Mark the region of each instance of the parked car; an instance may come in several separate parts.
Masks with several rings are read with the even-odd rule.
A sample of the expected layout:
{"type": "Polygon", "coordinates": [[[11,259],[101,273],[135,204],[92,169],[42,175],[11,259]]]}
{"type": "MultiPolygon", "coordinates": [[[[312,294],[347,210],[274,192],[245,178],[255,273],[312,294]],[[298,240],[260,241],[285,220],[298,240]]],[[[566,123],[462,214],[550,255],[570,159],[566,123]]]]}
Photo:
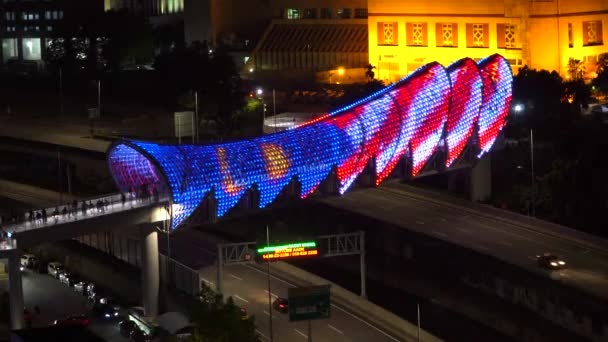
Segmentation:
{"type": "Polygon", "coordinates": [[[69,286],[73,286],[76,283],[80,281],[79,277],[75,274],[65,271],[67,272],[62,272],[59,277],[60,282],[69,286]]]}
{"type": "Polygon", "coordinates": [[[538,265],[544,268],[552,270],[562,269],[566,266],[566,262],[557,256],[553,254],[549,253],[544,253],[544,254],[536,256],[538,265]]]}
{"type": "Polygon", "coordinates": [[[36,267],[38,263],[38,259],[35,255],[31,254],[25,254],[21,256],[20,261],[21,266],[25,268],[34,268],[36,267]]]}
{"type": "Polygon", "coordinates": [[[58,262],[50,262],[47,267],[47,270],[48,274],[58,279],[61,272],[62,272],[65,270],[62,264],[58,262]]]}
{"type": "Polygon", "coordinates": [[[73,288],[76,292],[84,296],[86,296],[88,295],[87,290],[88,283],[84,281],[80,281],[76,283],[74,283],[73,288]]]}
{"type": "Polygon", "coordinates": [[[96,316],[107,319],[114,319],[118,318],[119,312],[113,305],[107,304],[99,304],[99,303],[93,306],[93,312],[96,316]]]}
{"type": "Polygon", "coordinates": [[[89,324],[89,319],[84,315],[74,315],[61,320],[56,320],[54,321],[54,325],[63,326],[80,326],[87,327],[89,324]]]}
{"type": "Polygon", "coordinates": [[[130,338],[130,341],[137,342],[142,342],[151,341],[151,337],[137,327],[131,331],[129,338],[130,338]]]}
{"type": "Polygon", "coordinates": [[[119,324],[119,331],[121,336],[128,338],[133,330],[138,327],[134,321],[127,319],[124,320],[122,320],[119,324]]]}
{"type": "Polygon", "coordinates": [[[120,303],[115,299],[112,297],[107,296],[105,297],[100,297],[98,303],[101,304],[106,304],[112,306],[116,311],[120,311],[121,307],[120,303]]]}
{"type": "Polygon", "coordinates": [[[288,299],[286,298],[278,297],[273,303],[273,307],[278,311],[282,313],[287,313],[288,311],[288,299]]]}

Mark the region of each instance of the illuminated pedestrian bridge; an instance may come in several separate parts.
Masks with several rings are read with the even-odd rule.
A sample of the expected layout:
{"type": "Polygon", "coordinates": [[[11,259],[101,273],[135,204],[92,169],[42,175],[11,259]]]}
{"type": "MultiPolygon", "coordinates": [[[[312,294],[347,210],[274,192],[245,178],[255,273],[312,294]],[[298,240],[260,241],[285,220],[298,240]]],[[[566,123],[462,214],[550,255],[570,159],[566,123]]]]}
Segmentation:
{"type": "Polygon", "coordinates": [[[216,217],[223,216],[238,203],[248,190],[254,188],[258,194],[256,205],[262,208],[272,203],[289,183],[296,181],[299,185],[299,197],[305,198],[315,191],[325,179],[333,175],[337,181],[337,192],[344,193],[364,170],[372,168],[376,186],[386,179],[400,162],[406,165],[406,173],[415,177],[439,149],[446,155],[442,162],[448,168],[459,159],[467,146],[475,146],[477,159],[491,149],[500,131],[505,125],[511,99],[512,73],[507,61],[501,55],[492,55],[476,63],[468,57],[445,68],[437,63],[427,64],[409,76],[363,99],[290,130],[250,139],[211,145],[168,145],[129,140],[122,140],[113,144],[108,151],[108,160],[111,172],[121,192],[139,191],[134,189],[154,190],[169,195],[173,210],[171,227],[176,228],[195,212],[209,195],[213,195],[216,217]]]}

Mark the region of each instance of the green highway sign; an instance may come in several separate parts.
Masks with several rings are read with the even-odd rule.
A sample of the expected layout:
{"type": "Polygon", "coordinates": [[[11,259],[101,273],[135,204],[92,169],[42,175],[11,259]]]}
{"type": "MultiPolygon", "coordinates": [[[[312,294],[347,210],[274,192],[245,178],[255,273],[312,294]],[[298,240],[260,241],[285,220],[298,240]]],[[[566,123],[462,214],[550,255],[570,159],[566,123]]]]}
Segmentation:
{"type": "Polygon", "coordinates": [[[288,288],[288,297],[289,319],[291,321],[296,321],[322,319],[329,318],[331,305],[330,298],[330,285],[319,285],[321,286],[316,286],[293,288],[288,288]]]}

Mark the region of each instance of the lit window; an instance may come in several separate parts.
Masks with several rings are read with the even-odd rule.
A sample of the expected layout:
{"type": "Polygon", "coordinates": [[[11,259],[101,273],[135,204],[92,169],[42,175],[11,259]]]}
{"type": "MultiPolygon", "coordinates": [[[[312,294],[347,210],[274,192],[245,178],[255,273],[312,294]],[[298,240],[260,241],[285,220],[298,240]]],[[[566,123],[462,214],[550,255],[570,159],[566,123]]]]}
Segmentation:
{"type": "Polygon", "coordinates": [[[583,22],[583,46],[599,45],[603,45],[603,38],[602,25],[601,21],[589,21],[587,22],[583,22]]]}
{"type": "Polygon", "coordinates": [[[24,38],[22,42],[23,42],[23,60],[41,60],[41,43],[40,38],[24,38]]]}
{"type": "Polygon", "coordinates": [[[508,48],[516,48],[515,35],[516,30],[516,26],[513,24],[505,24],[505,47],[508,48]]]}
{"type": "Polygon", "coordinates": [[[572,48],[574,44],[573,43],[573,30],[572,23],[568,23],[568,36],[569,48],[572,48]]]}
{"type": "Polygon", "coordinates": [[[53,31],[53,27],[52,26],[48,26],[46,27],[47,31],[51,32],[49,31],[53,31]]]}
{"type": "Polygon", "coordinates": [[[381,23],[381,25],[383,29],[383,40],[380,44],[389,45],[395,45],[395,44],[394,34],[396,27],[395,23],[381,23]]]}
{"type": "Polygon", "coordinates": [[[301,13],[299,9],[287,9],[287,19],[301,19],[301,13]]]}
{"type": "Polygon", "coordinates": [[[13,12],[7,12],[6,11],[5,16],[6,21],[14,21],[15,19],[15,13],[13,12]]]}
{"type": "Polygon", "coordinates": [[[17,39],[15,38],[10,38],[6,39],[2,39],[2,51],[3,61],[5,62],[9,60],[9,59],[13,59],[18,57],[18,46],[17,39]]]}
{"type": "Polygon", "coordinates": [[[49,10],[45,11],[45,19],[47,20],[51,20],[51,11],[47,11],[49,10]]]}
{"type": "Polygon", "coordinates": [[[454,24],[449,23],[447,24],[442,24],[442,34],[443,46],[454,46],[453,25],[454,24]]]}
{"type": "Polygon", "coordinates": [[[473,24],[473,46],[476,47],[484,47],[484,25],[482,24],[473,24]]]}
{"type": "Polygon", "coordinates": [[[421,46],[423,45],[423,27],[422,23],[413,23],[412,26],[412,45],[421,46]]]}

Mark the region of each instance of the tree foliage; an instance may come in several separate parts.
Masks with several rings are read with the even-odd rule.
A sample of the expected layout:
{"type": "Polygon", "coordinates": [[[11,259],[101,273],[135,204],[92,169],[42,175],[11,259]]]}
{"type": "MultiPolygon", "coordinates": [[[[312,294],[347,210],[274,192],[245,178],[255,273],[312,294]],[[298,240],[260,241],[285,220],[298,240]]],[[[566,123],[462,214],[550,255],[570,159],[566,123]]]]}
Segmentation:
{"type": "Polygon", "coordinates": [[[167,82],[169,88],[173,90],[178,97],[184,94],[197,92],[198,96],[200,119],[211,119],[217,121],[221,136],[230,133],[234,127],[238,113],[245,104],[245,94],[242,89],[242,82],[235,63],[223,48],[219,47],[212,54],[206,42],[196,42],[189,46],[179,46],[158,56],[155,62],[155,68],[167,82]]]}
{"type": "Polygon", "coordinates": [[[201,293],[201,301],[194,306],[191,317],[193,322],[196,326],[196,331],[193,337],[181,341],[198,342],[257,342],[259,339],[255,331],[254,317],[244,318],[242,313],[239,307],[235,305],[231,297],[224,302],[220,296],[215,294],[210,288],[204,287],[201,293]]]}

